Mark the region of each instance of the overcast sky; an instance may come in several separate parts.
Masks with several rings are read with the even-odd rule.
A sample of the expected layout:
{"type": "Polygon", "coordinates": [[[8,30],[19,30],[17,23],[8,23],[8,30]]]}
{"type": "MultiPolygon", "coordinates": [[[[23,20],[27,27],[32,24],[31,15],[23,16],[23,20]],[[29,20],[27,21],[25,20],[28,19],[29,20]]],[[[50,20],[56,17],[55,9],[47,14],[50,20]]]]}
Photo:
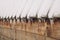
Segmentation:
{"type": "Polygon", "coordinates": [[[53,15],[60,15],[60,0],[0,0],[0,16],[4,17],[7,16],[5,17],[11,16],[9,17],[17,15],[15,16],[19,17],[17,16],[21,15],[21,17],[27,16],[25,15],[28,14],[28,18],[30,16],[35,16],[37,12],[38,16],[38,17],[45,16],[46,16],[47,12],[48,12],[49,8],[51,8],[49,14],[49,18],[53,17],[53,15]]]}

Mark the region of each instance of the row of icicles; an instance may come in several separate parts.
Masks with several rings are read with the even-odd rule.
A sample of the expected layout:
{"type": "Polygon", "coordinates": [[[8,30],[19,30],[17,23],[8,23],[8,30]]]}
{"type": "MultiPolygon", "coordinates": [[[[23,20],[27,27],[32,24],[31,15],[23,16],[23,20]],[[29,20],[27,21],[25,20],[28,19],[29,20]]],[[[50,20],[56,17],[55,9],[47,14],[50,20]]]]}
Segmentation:
{"type": "Polygon", "coordinates": [[[33,22],[40,22],[38,21],[43,22],[45,19],[46,21],[50,18],[46,17],[44,17],[38,18],[38,17],[37,13],[36,16],[31,17],[27,18],[27,14],[25,17],[21,18],[21,14],[19,17],[14,16],[13,18],[13,16],[9,17],[9,15],[7,18],[5,17],[6,18],[0,17],[0,21],[10,22],[11,19],[13,23],[14,19],[16,23],[18,19],[20,22],[23,21],[27,23],[28,21],[33,22]]]}

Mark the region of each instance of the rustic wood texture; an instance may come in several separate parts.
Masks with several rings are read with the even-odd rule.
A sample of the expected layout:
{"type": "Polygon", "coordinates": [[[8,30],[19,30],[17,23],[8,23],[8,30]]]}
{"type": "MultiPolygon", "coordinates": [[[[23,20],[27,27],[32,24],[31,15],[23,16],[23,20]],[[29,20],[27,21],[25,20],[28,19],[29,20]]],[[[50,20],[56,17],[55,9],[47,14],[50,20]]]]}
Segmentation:
{"type": "Polygon", "coordinates": [[[32,21],[32,25],[29,21],[28,23],[24,22],[18,22],[14,23],[4,22],[0,22],[0,27],[4,28],[2,30],[2,32],[0,31],[2,34],[8,37],[13,38],[15,40],[15,39],[18,40],[27,40],[25,39],[32,40],[36,40],[34,38],[36,34],[36,36],[37,40],[39,40],[41,38],[43,40],[44,40],[45,37],[40,37],[43,36],[49,36],[54,38],[59,39],[60,35],[60,21],[56,21],[55,23],[54,21],[54,24],[46,24],[49,22],[35,22],[33,23],[32,21]],[[52,29],[51,30],[51,25],[52,25],[52,29]],[[52,30],[53,30],[53,31],[52,32],[52,30]],[[39,35],[40,35],[40,36],[39,37],[39,35]],[[13,37],[11,37],[11,36],[12,36],[13,37]]]}

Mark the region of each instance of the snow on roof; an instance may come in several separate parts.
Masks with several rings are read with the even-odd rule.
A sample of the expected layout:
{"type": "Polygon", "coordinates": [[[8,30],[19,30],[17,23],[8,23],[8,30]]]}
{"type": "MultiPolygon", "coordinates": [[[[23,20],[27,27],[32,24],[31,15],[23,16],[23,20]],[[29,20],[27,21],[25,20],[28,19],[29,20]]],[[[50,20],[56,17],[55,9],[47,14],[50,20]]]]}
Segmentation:
{"type": "Polygon", "coordinates": [[[21,14],[22,17],[25,17],[27,13],[28,14],[28,18],[29,16],[35,16],[36,15],[36,12],[38,14],[38,17],[41,17],[42,16],[42,17],[46,17],[47,16],[47,13],[50,7],[50,10],[48,16],[49,18],[53,18],[53,17],[60,17],[60,0],[9,0],[10,1],[6,0],[6,1],[2,1],[0,0],[0,16],[5,17],[5,16],[8,17],[8,16],[11,17],[13,15],[14,16],[16,15],[18,17],[21,14]],[[54,16],[53,16],[54,13],[54,16]],[[51,7],[51,6],[53,6],[51,7]],[[53,5],[52,4],[53,4],[53,5]]]}

